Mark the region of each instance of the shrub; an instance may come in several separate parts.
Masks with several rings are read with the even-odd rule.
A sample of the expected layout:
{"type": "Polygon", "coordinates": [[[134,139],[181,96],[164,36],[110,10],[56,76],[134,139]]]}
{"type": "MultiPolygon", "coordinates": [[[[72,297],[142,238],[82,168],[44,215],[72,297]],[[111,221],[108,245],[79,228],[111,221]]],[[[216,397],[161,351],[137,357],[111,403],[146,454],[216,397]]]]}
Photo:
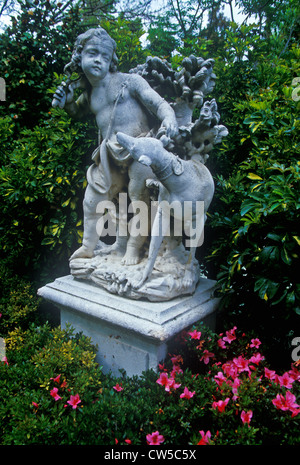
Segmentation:
{"type": "Polygon", "coordinates": [[[24,444],[72,444],[81,445],[148,444],[180,445],[213,444],[219,445],[242,444],[299,444],[300,394],[300,376],[299,363],[292,364],[292,368],[281,375],[269,369],[261,350],[261,343],[257,338],[240,334],[235,327],[221,334],[215,334],[201,324],[182,334],[182,343],[176,355],[172,354],[159,368],[158,373],[150,369],[140,377],[126,378],[123,373],[119,378],[101,374],[101,369],[95,362],[95,349],[88,338],[81,334],[74,334],[72,327],[51,329],[47,324],[38,327],[33,325],[25,332],[13,331],[7,337],[7,363],[0,363],[0,418],[1,444],[19,445],[24,444]]]}
{"type": "Polygon", "coordinates": [[[94,361],[95,353],[88,339],[81,335],[74,335],[72,329],[61,330],[57,328],[51,330],[48,324],[38,327],[32,325],[26,332],[14,331],[8,334],[6,341],[8,365],[2,366],[1,375],[1,396],[3,400],[1,407],[1,430],[5,432],[3,444],[49,444],[72,443],[73,427],[76,432],[76,418],[72,414],[68,416],[68,410],[72,410],[72,406],[66,402],[78,395],[82,397],[85,392],[85,399],[90,399],[88,392],[92,391],[95,395],[100,385],[100,378],[101,372],[94,361]],[[65,398],[66,405],[57,401],[65,398]]]}
{"type": "Polygon", "coordinates": [[[53,81],[53,72],[62,72],[70,54],[76,37],[82,30],[82,19],[78,6],[68,5],[62,10],[57,2],[50,0],[41,0],[33,2],[16,1],[17,6],[11,15],[10,22],[1,34],[0,47],[0,74],[7,82],[7,102],[0,109],[1,116],[11,115],[15,122],[15,134],[18,135],[18,131],[24,127],[32,128],[40,123],[45,118],[50,107],[50,101],[47,92],[53,81]]]}
{"type": "MultiPolygon", "coordinates": [[[[53,268],[63,261],[66,263],[72,248],[76,248],[82,234],[82,204],[83,188],[86,182],[85,177],[86,154],[92,152],[91,139],[95,135],[90,135],[84,124],[72,123],[63,111],[53,109],[44,124],[32,129],[24,129],[19,139],[8,144],[1,160],[0,179],[0,196],[3,207],[0,221],[1,235],[1,255],[13,265],[14,269],[27,271],[31,278],[42,271],[50,275],[53,268]]],[[[10,123],[6,118],[0,125],[0,134],[10,123]]]]}
{"type": "Polygon", "coordinates": [[[221,73],[229,84],[229,90],[223,90],[224,95],[220,98],[225,109],[224,122],[230,133],[221,146],[213,161],[216,169],[216,196],[210,215],[208,227],[212,234],[208,256],[212,274],[217,277],[223,299],[222,303],[234,324],[255,330],[258,335],[268,338],[268,356],[274,355],[274,360],[280,361],[279,350],[294,333],[299,324],[300,290],[296,277],[299,266],[299,247],[300,241],[298,233],[299,213],[299,145],[298,140],[299,120],[298,116],[299,102],[292,98],[294,76],[299,74],[299,48],[293,46],[285,58],[268,61],[259,57],[255,67],[243,62],[225,67],[221,73]],[[239,89],[234,96],[232,85],[237,73],[243,73],[239,89]]]}
{"type": "MultiPolygon", "coordinates": [[[[194,369],[185,368],[183,363],[178,364],[179,357],[173,357],[172,369],[167,371],[170,379],[174,378],[179,387],[171,394],[176,398],[172,401],[177,404],[181,395],[184,402],[184,418],[190,433],[191,443],[205,442],[196,430],[204,432],[209,431],[210,437],[207,443],[220,445],[241,444],[299,444],[298,432],[300,415],[300,379],[299,362],[292,364],[291,369],[280,375],[270,368],[261,350],[261,343],[259,339],[239,332],[236,327],[219,334],[213,333],[201,324],[193,327],[185,336],[184,340],[190,355],[196,357],[188,363],[194,369]],[[186,386],[189,392],[186,396],[182,395],[186,386]]],[[[158,424],[159,432],[164,433],[164,425],[158,424]]]]}
{"type": "Polygon", "coordinates": [[[3,265],[0,266],[0,337],[5,337],[8,333],[18,327],[22,331],[27,330],[31,322],[37,322],[37,312],[39,301],[36,297],[35,291],[30,283],[24,279],[22,279],[18,276],[11,275],[3,265]]]}

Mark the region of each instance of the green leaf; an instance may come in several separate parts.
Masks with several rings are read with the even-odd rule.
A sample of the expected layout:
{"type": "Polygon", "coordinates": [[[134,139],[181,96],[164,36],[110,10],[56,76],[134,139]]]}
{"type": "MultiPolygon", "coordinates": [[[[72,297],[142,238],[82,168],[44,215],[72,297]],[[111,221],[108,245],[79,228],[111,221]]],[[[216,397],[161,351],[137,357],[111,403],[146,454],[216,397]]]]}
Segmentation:
{"type": "Polygon", "coordinates": [[[281,251],[281,257],[284,263],[287,263],[285,264],[290,265],[292,261],[290,257],[289,257],[286,249],[283,245],[283,247],[281,251]]]}
{"type": "Polygon", "coordinates": [[[246,176],[250,179],[253,180],[263,180],[262,178],[254,173],[250,173],[246,176]]]}

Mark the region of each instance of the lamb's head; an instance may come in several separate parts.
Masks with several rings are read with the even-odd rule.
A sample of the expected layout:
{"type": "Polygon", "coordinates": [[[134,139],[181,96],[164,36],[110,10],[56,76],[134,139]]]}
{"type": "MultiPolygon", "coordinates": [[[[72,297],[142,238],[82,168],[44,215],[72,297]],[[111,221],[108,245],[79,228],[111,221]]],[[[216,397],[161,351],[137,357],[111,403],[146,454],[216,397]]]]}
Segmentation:
{"type": "Polygon", "coordinates": [[[128,150],[131,155],[133,159],[147,166],[155,166],[157,161],[158,163],[161,158],[162,152],[165,151],[163,142],[159,139],[157,139],[150,137],[138,137],[136,138],[125,134],[121,132],[117,132],[116,136],[118,143],[128,150]]]}

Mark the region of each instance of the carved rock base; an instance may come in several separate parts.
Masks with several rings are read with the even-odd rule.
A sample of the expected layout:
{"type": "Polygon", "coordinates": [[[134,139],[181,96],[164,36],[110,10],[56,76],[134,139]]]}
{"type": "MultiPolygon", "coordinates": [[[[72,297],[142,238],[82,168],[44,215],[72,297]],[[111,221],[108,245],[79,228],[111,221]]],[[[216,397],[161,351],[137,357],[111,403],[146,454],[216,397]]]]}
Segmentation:
{"type": "Polygon", "coordinates": [[[77,332],[81,332],[92,339],[93,343],[99,345],[96,360],[103,368],[104,373],[112,372],[113,375],[120,376],[120,368],[126,371],[127,376],[140,375],[147,369],[156,369],[158,365],[167,355],[169,344],[173,342],[176,335],[196,322],[202,320],[213,329],[219,300],[212,296],[216,282],[205,278],[201,279],[192,296],[184,296],[165,302],[150,302],[146,300],[132,300],[112,294],[89,281],[79,280],[69,275],[55,280],[38,290],[38,294],[46,300],[56,305],[60,309],[62,329],[69,323],[77,332]]]}
{"type": "Polygon", "coordinates": [[[147,255],[136,265],[122,265],[123,253],[118,254],[112,252],[108,254],[105,253],[105,246],[94,258],[81,258],[73,259],[70,263],[70,269],[71,273],[75,278],[88,280],[112,293],[132,299],[147,299],[153,302],[159,302],[169,300],[184,295],[190,295],[194,293],[198,282],[200,278],[200,270],[198,261],[194,258],[191,268],[190,279],[185,281],[185,274],[186,266],[189,256],[189,252],[181,245],[175,245],[169,240],[165,240],[156,260],[151,277],[140,288],[135,288],[134,285],[141,277],[147,260],[147,255]]]}

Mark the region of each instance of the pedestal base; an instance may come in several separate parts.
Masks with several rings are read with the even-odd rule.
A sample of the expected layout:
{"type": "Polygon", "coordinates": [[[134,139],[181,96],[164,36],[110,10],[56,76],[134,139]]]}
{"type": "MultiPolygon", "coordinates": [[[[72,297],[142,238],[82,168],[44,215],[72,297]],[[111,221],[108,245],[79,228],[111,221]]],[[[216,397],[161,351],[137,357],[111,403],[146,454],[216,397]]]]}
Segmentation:
{"type": "Polygon", "coordinates": [[[113,375],[119,376],[119,369],[125,370],[128,376],[141,375],[143,371],[151,368],[156,369],[159,363],[166,357],[168,350],[168,343],[182,330],[201,320],[213,328],[218,300],[212,296],[215,286],[215,281],[201,278],[194,294],[190,296],[185,296],[164,302],[152,302],[140,300],[132,300],[112,294],[89,282],[78,280],[69,275],[58,279],[40,289],[38,295],[58,306],[61,312],[61,325],[63,329],[69,322],[77,332],[82,332],[91,339],[93,343],[99,345],[96,360],[103,368],[104,373],[111,371],[113,375]]]}

